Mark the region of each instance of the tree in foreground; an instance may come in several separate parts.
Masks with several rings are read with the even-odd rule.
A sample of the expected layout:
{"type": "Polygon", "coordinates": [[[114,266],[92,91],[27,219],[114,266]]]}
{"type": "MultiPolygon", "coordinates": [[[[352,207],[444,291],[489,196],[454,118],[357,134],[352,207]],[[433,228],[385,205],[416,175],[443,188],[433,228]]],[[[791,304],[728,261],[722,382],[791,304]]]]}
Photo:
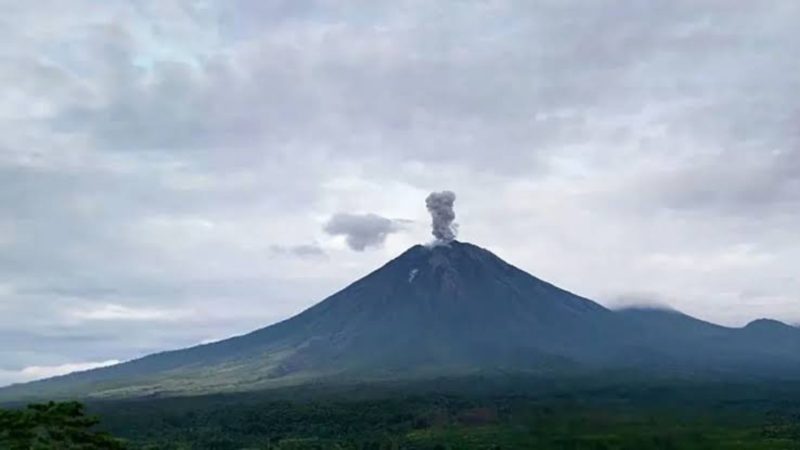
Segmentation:
{"type": "Polygon", "coordinates": [[[86,415],[82,404],[78,402],[51,402],[43,404],[30,404],[25,409],[13,410],[0,410],[0,448],[12,450],[39,450],[50,449],[79,450],[114,450],[127,448],[122,442],[109,434],[93,430],[99,421],[94,417],[86,415]]]}

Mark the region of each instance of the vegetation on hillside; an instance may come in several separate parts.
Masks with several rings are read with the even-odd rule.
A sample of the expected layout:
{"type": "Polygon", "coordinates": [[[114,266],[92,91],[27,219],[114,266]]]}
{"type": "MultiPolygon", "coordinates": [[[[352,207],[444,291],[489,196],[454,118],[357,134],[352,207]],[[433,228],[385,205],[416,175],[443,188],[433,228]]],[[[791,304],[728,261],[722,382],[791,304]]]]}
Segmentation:
{"type": "Polygon", "coordinates": [[[253,393],[236,395],[140,400],[94,404],[93,409],[102,415],[106,429],[129,440],[135,449],[216,449],[387,449],[429,450],[510,449],[565,449],[586,450],[705,449],[800,450],[800,390],[795,386],[783,387],[759,385],[685,385],[665,386],[578,387],[537,392],[424,392],[412,390],[370,394],[370,386],[338,393],[315,391],[306,395],[299,391],[283,396],[253,393]]]}
{"type": "Polygon", "coordinates": [[[121,441],[104,432],[95,431],[95,427],[99,422],[97,418],[85,415],[83,404],[76,402],[50,402],[43,404],[32,404],[23,409],[0,410],[0,448],[10,450],[113,450],[126,448],[121,441]]]}
{"type": "Polygon", "coordinates": [[[387,387],[376,385],[302,387],[288,390],[205,396],[116,400],[87,403],[87,409],[102,420],[85,414],[83,405],[75,402],[36,404],[23,409],[0,410],[0,449],[131,450],[237,450],[241,449],[304,450],[350,449],[355,450],[471,450],[525,449],[618,450],[682,449],[800,450],[800,386],[795,383],[760,383],[638,382],[630,381],[613,383],[584,380],[578,383],[517,379],[505,386],[494,379],[447,380],[447,390],[440,384],[418,384],[387,387]]]}

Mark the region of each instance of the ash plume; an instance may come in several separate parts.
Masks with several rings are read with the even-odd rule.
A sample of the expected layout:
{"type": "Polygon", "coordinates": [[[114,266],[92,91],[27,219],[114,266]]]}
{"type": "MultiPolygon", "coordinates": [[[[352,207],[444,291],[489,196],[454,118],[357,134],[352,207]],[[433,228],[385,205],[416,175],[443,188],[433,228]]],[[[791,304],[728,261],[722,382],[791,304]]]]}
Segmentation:
{"type": "Polygon", "coordinates": [[[432,233],[435,238],[435,244],[447,244],[455,239],[457,231],[457,224],[454,223],[455,215],[453,208],[456,196],[452,191],[432,192],[426,199],[426,206],[432,217],[432,233]]]}

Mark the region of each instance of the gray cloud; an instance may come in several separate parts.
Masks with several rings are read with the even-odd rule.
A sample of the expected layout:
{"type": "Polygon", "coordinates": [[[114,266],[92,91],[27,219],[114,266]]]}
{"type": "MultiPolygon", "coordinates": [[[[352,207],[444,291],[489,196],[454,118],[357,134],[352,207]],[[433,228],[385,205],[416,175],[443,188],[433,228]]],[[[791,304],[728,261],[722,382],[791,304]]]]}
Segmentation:
{"type": "Polygon", "coordinates": [[[300,244],[298,245],[274,245],[270,247],[272,251],[278,254],[286,254],[304,258],[307,257],[315,258],[326,257],[327,255],[323,249],[317,244],[300,244]]]}
{"type": "Polygon", "coordinates": [[[369,247],[377,247],[383,244],[389,234],[397,232],[403,229],[403,221],[390,219],[374,214],[360,214],[336,213],[328,220],[324,226],[324,231],[329,234],[335,236],[344,236],[347,244],[350,248],[356,251],[363,251],[369,247]]]}

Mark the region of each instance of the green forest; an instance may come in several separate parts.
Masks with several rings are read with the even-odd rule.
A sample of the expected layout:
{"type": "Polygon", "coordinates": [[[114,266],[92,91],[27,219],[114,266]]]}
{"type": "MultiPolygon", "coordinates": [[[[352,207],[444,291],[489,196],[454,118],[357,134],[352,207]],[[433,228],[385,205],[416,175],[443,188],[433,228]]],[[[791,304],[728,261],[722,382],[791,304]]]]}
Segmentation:
{"type": "Polygon", "coordinates": [[[208,396],[87,402],[86,406],[75,402],[42,404],[6,408],[0,415],[0,449],[26,449],[400,449],[711,449],[800,450],[800,389],[796,385],[716,384],[573,386],[485,390],[476,384],[473,391],[466,382],[454,389],[357,386],[208,396]]]}

